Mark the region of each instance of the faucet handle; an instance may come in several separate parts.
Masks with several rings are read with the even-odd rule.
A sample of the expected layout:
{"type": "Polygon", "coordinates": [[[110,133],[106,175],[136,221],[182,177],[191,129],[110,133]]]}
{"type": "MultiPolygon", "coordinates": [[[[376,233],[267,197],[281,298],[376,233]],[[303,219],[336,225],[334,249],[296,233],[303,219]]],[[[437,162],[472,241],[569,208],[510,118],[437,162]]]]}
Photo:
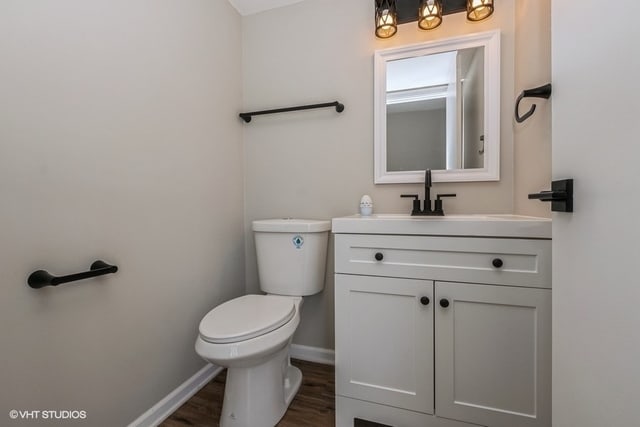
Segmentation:
{"type": "Polygon", "coordinates": [[[419,215],[421,211],[420,207],[420,203],[419,196],[416,194],[402,194],[401,197],[404,198],[413,198],[413,206],[412,210],[411,215],[419,215]]]}
{"type": "Polygon", "coordinates": [[[438,194],[435,201],[435,207],[434,211],[439,213],[440,215],[444,215],[443,207],[442,206],[442,202],[441,198],[448,197],[456,197],[456,194],[452,193],[448,194],[438,194]]]}

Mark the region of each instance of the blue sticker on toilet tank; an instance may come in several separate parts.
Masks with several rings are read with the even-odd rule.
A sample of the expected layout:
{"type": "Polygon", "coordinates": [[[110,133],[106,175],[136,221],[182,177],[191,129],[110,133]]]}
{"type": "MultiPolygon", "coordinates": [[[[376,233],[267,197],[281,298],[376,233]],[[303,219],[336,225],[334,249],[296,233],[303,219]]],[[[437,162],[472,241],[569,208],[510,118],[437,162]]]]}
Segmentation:
{"type": "Polygon", "coordinates": [[[299,249],[303,246],[304,242],[303,236],[297,235],[293,237],[292,241],[294,245],[297,249],[299,249]]]}

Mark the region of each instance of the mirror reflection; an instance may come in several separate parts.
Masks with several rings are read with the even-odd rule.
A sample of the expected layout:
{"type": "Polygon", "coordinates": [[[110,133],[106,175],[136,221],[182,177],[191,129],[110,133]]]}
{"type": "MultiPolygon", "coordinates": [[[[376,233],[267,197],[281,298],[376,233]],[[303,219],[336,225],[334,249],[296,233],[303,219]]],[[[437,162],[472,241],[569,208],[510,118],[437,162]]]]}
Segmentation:
{"type": "Polygon", "coordinates": [[[387,171],[412,171],[424,169],[443,170],[484,168],[484,46],[387,61],[386,88],[387,149],[387,171]]]}
{"type": "Polygon", "coordinates": [[[374,180],[375,184],[412,183],[423,182],[425,169],[432,169],[434,182],[487,181],[500,180],[500,31],[491,31],[378,50],[374,54],[374,180]]]}

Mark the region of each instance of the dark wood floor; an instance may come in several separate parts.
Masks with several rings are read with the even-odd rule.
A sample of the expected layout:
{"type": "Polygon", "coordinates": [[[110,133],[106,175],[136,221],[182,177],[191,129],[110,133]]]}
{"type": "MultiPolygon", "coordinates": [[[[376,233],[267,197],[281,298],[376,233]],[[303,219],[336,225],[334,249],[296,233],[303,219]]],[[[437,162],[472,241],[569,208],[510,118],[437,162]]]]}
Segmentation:
{"type": "MultiPolygon", "coordinates": [[[[301,387],[282,420],[278,423],[276,427],[300,427],[304,426],[323,427],[335,427],[334,373],[334,367],[304,361],[292,360],[292,364],[300,368],[303,375],[301,387]]],[[[162,427],[176,427],[193,426],[204,427],[219,426],[219,418],[223,399],[225,375],[224,371],[202,389],[161,424],[162,427]]]]}

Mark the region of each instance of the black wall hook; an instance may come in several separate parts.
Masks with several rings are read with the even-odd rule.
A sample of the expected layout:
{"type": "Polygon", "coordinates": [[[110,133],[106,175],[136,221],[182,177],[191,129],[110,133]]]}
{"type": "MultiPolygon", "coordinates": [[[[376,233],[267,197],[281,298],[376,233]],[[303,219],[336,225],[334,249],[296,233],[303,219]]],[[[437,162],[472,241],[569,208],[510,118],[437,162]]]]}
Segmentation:
{"type": "Polygon", "coordinates": [[[550,83],[536,88],[524,90],[518,97],[516,101],[515,110],[515,118],[516,122],[521,123],[527,119],[532,116],[536,109],[536,104],[533,104],[528,112],[527,112],[521,116],[519,114],[519,106],[520,102],[523,98],[532,97],[542,98],[547,99],[551,96],[552,90],[552,86],[550,83]]]}

